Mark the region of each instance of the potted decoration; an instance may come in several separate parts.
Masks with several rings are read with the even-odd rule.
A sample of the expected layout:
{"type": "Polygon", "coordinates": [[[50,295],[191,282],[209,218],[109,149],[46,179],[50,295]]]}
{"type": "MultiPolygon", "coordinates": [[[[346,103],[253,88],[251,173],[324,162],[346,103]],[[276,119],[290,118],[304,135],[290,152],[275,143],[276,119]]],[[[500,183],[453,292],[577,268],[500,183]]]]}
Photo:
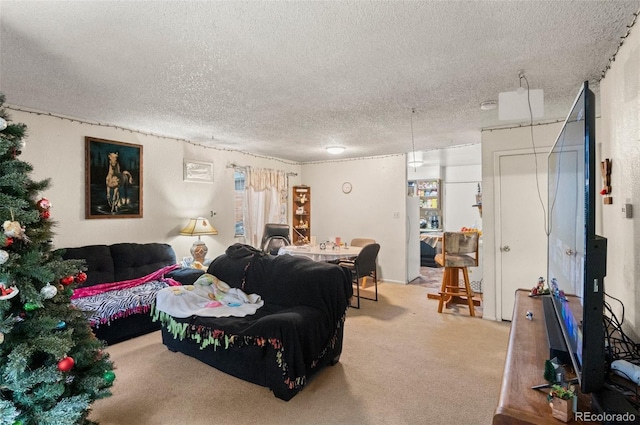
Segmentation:
{"type": "Polygon", "coordinates": [[[576,398],[575,388],[571,385],[567,387],[557,384],[551,385],[551,390],[547,398],[552,409],[552,416],[564,422],[568,422],[572,419],[573,415],[574,402],[576,398]]]}

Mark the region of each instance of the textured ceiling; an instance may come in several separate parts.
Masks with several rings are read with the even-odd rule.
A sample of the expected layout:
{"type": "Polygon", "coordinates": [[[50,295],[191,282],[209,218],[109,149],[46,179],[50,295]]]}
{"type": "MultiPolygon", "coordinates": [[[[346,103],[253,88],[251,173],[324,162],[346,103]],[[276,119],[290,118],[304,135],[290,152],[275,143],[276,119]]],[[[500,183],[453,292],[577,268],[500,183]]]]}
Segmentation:
{"type": "Polygon", "coordinates": [[[594,88],[640,8],[640,1],[274,1],[270,2],[208,1],[1,1],[0,6],[0,91],[6,95],[6,104],[188,140],[201,144],[301,162],[335,159],[324,151],[327,145],[338,144],[348,148],[339,158],[394,154],[412,151],[411,119],[413,123],[415,147],[418,151],[480,142],[480,129],[515,123],[498,121],[498,111],[480,111],[481,101],[497,100],[499,92],[515,90],[519,86],[518,70],[523,69],[531,88],[545,90],[545,121],[564,118],[582,81],[589,80],[594,88]]]}

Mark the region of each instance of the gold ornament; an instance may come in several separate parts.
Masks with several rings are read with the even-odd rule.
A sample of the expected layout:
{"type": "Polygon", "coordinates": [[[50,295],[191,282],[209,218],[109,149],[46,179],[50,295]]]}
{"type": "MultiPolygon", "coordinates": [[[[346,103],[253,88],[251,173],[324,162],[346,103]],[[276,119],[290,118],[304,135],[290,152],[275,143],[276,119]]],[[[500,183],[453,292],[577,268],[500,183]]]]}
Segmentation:
{"type": "Polygon", "coordinates": [[[22,228],[19,222],[7,220],[3,224],[4,232],[6,236],[10,237],[14,237],[20,239],[22,238],[24,232],[24,228],[22,228]]]}

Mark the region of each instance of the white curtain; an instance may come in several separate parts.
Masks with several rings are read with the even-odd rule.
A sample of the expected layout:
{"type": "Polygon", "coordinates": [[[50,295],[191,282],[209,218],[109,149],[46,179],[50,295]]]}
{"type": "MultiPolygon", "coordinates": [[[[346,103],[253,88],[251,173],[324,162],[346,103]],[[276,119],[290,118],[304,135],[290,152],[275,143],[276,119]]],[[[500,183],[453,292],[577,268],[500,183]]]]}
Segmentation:
{"type": "Polygon", "coordinates": [[[287,218],[286,211],[287,179],[284,171],[247,167],[245,178],[244,218],[245,234],[245,243],[259,248],[266,223],[286,223],[287,218]]]}

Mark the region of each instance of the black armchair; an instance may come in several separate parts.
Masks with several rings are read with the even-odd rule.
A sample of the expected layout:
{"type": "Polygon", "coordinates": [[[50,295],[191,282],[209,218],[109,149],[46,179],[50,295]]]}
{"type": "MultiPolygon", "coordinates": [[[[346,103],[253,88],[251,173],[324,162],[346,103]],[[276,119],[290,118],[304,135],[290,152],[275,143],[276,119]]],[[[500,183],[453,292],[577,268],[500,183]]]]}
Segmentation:
{"type": "Polygon", "coordinates": [[[266,223],[262,239],[261,246],[262,251],[275,255],[281,246],[291,245],[289,224],[270,223],[266,223]]]}

